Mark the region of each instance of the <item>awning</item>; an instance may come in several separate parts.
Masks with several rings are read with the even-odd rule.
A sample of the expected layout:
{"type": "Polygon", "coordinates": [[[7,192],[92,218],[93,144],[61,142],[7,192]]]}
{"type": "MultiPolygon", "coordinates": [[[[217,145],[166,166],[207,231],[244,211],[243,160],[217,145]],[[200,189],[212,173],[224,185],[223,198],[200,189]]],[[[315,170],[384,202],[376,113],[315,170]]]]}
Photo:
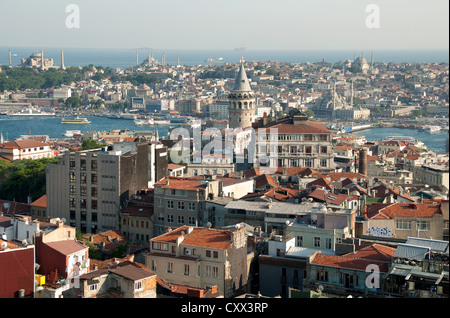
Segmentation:
{"type": "Polygon", "coordinates": [[[407,244],[399,243],[397,247],[396,251],[394,255],[395,258],[404,258],[412,260],[421,261],[424,259],[426,254],[430,251],[429,247],[416,246],[407,244]]]}

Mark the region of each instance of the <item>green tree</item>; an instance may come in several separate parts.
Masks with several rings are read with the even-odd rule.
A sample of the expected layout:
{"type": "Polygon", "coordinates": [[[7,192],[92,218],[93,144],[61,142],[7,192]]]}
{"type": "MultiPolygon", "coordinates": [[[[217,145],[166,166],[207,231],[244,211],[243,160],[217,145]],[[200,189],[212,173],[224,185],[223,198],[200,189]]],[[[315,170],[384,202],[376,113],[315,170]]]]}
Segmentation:
{"type": "Polygon", "coordinates": [[[46,193],[46,167],[48,163],[54,163],[58,160],[55,158],[41,158],[43,159],[29,160],[18,160],[6,163],[0,165],[0,198],[10,200],[15,200],[19,202],[27,202],[27,197],[31,196],[32,200],[35,200],[42,196],[46,193]]]}
{"type": "Polygon", "coordinates": [[[94,140],[89,138],[85,139],[83,139],[82,144],[82,148],[80,149],[84,150],[95,149],[100,148],[104,146],[105,146],[105,144],[101,144],[94,140]]]}

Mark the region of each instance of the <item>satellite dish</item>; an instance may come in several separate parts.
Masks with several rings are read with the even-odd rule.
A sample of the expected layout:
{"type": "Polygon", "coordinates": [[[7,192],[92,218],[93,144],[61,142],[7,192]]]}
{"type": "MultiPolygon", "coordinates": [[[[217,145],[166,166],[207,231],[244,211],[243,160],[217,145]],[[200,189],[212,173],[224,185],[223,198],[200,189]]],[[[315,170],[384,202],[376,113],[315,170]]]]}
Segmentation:
{"type": "Polygon", "coordinates": [[[1,248],[5,249],[7,247],[7,243],[6,242],[2,242],[1,244],[1,248]]]}
{"type": "Polygon", "coordinates": [[[5,202],[4,201],[3,206],[5,209],[9,209],[10,205],[10,203],[9,202],[5,202]]]}
{"type": "Polygon", "coordinates": [[[186,255],[191,255],[191,250],[190,249],[186,249],[185,252],[186,255]]]}
{"type": "Polygon", "coordinates": [[[64,223],[67,221],[65,220],[67,219],[63,218],[60,220],[64,223]]]}
{"type": "Polygon", "coordinates": [[[208,229],[210,229],[212,225],[212,223],[211,222],[207,222],[207,224],[206,224],[208,229]]]}
{"type": "Polygon", "coordinates": [[[23,239],[22,242],[23,245],[26,246],[28,245],[28,243],[26,239],[23,239]]]}

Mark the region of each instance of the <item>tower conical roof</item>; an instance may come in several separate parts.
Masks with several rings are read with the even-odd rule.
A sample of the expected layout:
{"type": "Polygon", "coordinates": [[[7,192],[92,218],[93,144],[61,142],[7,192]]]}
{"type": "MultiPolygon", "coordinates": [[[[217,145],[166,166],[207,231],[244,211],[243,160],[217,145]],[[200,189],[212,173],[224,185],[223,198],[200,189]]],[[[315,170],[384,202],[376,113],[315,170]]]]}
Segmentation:
{"type": "Polygon", "coordinates": [[[241,63],[239,71],[237,76],[235,80],[235,83],[233,91],[251,91],[251,87],[245,71],[244,64],[242,60],[241,63]]]}

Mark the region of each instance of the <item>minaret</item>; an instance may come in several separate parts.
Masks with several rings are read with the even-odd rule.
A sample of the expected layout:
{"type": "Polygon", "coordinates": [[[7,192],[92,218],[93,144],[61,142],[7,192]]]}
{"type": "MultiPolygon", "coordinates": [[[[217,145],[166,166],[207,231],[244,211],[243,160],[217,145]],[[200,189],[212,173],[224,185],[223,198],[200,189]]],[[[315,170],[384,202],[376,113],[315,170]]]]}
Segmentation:
{"type": "Polygon", "coordinates": [[[374,56],[374,52],[372,49],[371,62],[371,70],[373,70],[374,56]]]}
{"type": "Polygon", "coordinates": [[[64,69],[65,69],[64,60],[64,56],[63,49],[61,49],[61,68],[64,69]]]}
{"type": "Polygon", "coordinates": [[[239,70],[235,82],[234,87],[229,96],[229,127],[233,129],[236,128],[249,128],[251,127],[255,117],[255,105],[256,103],[254,93],[251,88],[250,84],[245,71],[243,58],[242,57],[239,70]]]}
{"type": "Polygon", "coordinates": [[[139,65],[138,60],[138,52],[136,49],[136,66],[138,66],[139,65]]]}
{"type": "Polygon", "coordinates": [[[9,48],[9,67],[12,67],[11,50],[9,48]]]}
{"type": "Polygon", "coordinates": [[[351,105],[353,108],[354,96],[354,82],[352,78],[351,87],[351,105]]]}
{"type": "Polygon", "coordinates": [[[179,55],[177,57],[177,66],[180,66],[180,62],[179,55]]]}
{"type": "Polygon", "coordinates": [[[41,70],[44,70],[44,55],[42,47],[41,50],[41,70]]]}

